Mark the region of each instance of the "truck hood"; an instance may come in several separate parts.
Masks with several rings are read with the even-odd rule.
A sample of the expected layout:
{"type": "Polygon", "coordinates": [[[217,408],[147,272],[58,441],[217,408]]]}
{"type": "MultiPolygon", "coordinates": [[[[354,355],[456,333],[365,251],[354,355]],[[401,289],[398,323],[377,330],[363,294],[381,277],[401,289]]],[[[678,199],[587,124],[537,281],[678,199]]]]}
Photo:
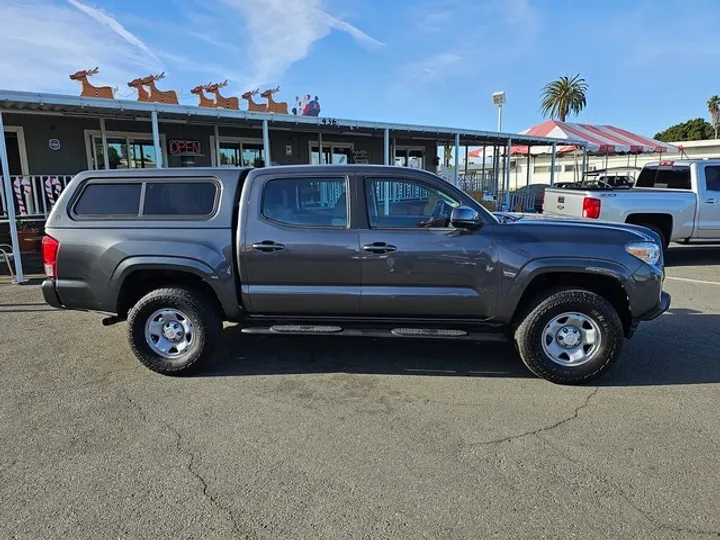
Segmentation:
{"type": "Polygon", "coordinates": [[[574,216],[538,214],[529,214],[505,212],[497,212],[493,214],[503,223],[511,226],[518,225],[524,227],[543,229],[566,229],[568,234],[583,231],[583,236],[588,235],[601,231],[613,231],[620,234],[624,233],[630,237],[634,237],[639,241],[651,241],[660,244],[660,240],[654,232],[644,226],[603,221],[582,219],[574,216]]]}

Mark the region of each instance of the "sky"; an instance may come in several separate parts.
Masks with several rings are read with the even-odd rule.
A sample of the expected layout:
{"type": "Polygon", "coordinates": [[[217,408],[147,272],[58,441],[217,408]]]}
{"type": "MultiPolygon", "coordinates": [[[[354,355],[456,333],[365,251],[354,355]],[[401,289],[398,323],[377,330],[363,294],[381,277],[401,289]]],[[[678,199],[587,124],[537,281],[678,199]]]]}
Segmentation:
{"type": "Polygon", "coordinates": [[[503,131],[519,132],[544,120],[539,108],[542,86],[559,76],[579,73],[589,83],[588,106],[574,121],[617,126],[651,136],[670,125],[693,118],[708,117],[706,103],[711,94],[720,94],[720,36],[716,21],[719,0],[601,0],[147,0],[0,0],[0,88],[79,95],[80,86],[67,75],[81,69],[101,68],[91,81],[96,85],[117,86],[116,98],[136,99],[126,82],[151,73],[166,72],[158,88],[178,90],[185,105],[197,103],[188,90],[199,84],[228,80],[223,96],[239,95],[249,89],[281,86],[275,101],[289,101],[291,109],[296,95],[318,95],[323,116],[488,130],[497,129],[497,110],[492,104],[491,93],[505,90],[507,102],[503,114],[503,131]]]}

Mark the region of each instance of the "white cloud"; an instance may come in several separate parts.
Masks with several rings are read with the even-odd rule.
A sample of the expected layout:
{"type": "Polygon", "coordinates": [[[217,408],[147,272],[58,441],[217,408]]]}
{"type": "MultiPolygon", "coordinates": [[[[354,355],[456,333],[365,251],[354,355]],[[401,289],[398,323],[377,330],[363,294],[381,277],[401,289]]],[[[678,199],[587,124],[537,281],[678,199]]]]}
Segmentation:
{"type": "Polygon", "coordinates": [[[292,65],[308,56],[313,44],[325,37],[334,29],[347,33],[361,46],[372,48],[381,47],[382,43],[351,24],[336,17],[324,10],[322,0],[312,0],[288,2],[287,0],[223,0],[224,4],[240,15],[239,23],[244,23],[246,30],[242,35],[246,39],[247,51],[248,80],[245,82],[250,86],[275,81],[292,65]]]}
{"type": "Polygon", "coordinates": [[[136,47],[146,54],[150,59],[154,60],[157,64],[162,64],[156,54],[139,39],[115,19],[109,15],[100,10],[92,8],[76,0],[66,0],[73,6],[85,13],[98,22],[111,30],[130,44],[136,47]]]}
{"type": "Polygon", "coordinates": [[[0,86],[6,88],[75,94],[80,90],[77,83],[68,79],[70,73],[99,66],[101,72],[92,79],[94,85],[119,86],[120,96],[132,96],[125,82],[153,71],[167,70],[169,87],[179,88],[206,82],[208,78],[230,80],[228,94],[263,84],[278,84],[289,66],[308,57],[315,43],[336,31],[348,35],[360,46],[370,49],[382,47],[382,43],[340,17],[330,14],[325,7],[326,0],[214,0],[177,0],[175,15],[170,21],[150,21],[131,13],[112,13],[93,7],[90,0],[0,0],[0,20],[3,24],[0,48],[0,86]],[[180,48],[175,46],[179,41],[186,45],[180,48]]]}
{"type": "Polygon", "coordinates": [[[95,85],[118,85],[148,71],[148,55],[117,32],[108,32],[106,24],[100,25],[96,19],[68,4],[56,4],[38,0],[3,0],[0,4],[0,19],[3,23],[2,37],[0,41],[0,79],[3,87],[24,90],[73,93],[78,92],[78,84],[68,79],[69,74],[81,69],[100,67],[100,73],[92,79],[95,85]]]}
{"type": "Polygon", "coordinates": [[[464,66],[463,62],[464,56],[455,52],[443,52],[432,55],[426,58],[406,64],[401,71],[402,82],[406,85],[410,85],[436,83],[442,83],[461,74],[464,66]]]}

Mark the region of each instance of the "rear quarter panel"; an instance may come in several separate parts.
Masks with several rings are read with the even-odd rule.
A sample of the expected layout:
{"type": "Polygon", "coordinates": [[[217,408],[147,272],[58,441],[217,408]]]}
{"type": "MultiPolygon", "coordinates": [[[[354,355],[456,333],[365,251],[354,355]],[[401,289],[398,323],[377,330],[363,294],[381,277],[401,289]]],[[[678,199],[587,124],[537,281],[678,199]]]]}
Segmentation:
{"type": "MultiPolygon", "coordinates": [[[[589,191],[552,189],[546,190],[544,212],[550,216],[557,215],[573,216],[582,218],[582,202],[584,197],[592,197],[601,200],[600,220],[617,223],[626,223],[629,217],[635,214],[670,214],[673,219],[673,230],[671,240],[680,240],[693,236],[696,223],[697,195],[690,191],[642,188],[636,189],[621,189],[609,191],[589,191]]],[[[593,219],[588,222],[598,222],[593,219]]]]}
{"type": "MultiPolygon", "coordinates": [[[[118,294],[124,279],[136,270],[175,270],[188,272],[200,276],[213,288],[228,318],[235,317],[239,311],[233,262],[233,204],[237,183],[237,174],[221,180],[221,188],[217,210],[213,217],[204,220],[176,219],[74,219],[69,210],[85,181],[97,177],[90,172],[78,175],[64,191],[48,219],[46,233],[59,241],[56,288],[60,301],[69,308],[116,313],[118,294]]],[[[126,177],[119,173],[112,176],[103,175],[101,179],[126,177]]],[[[177,179],[179,173],[175,171],[166,175],[177,179]]],[[[136,180],[141,178],[133,174],[129,179],[136,180]]],[[[191,173],[197,176],[209,177],[205,174],[191,173]]]]}

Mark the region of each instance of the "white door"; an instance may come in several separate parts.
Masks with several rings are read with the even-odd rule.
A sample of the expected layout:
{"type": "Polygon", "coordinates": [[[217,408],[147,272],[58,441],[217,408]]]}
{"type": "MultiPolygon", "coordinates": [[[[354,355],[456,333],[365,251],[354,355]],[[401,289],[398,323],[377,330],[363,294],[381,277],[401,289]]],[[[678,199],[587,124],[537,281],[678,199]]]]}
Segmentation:
{"type": "Polygon", "coordinates": [[[699,236],[702,238],[720,239],[720,166],[716,165],[705,165],[703,177],[699,179],[699,236]]]}

